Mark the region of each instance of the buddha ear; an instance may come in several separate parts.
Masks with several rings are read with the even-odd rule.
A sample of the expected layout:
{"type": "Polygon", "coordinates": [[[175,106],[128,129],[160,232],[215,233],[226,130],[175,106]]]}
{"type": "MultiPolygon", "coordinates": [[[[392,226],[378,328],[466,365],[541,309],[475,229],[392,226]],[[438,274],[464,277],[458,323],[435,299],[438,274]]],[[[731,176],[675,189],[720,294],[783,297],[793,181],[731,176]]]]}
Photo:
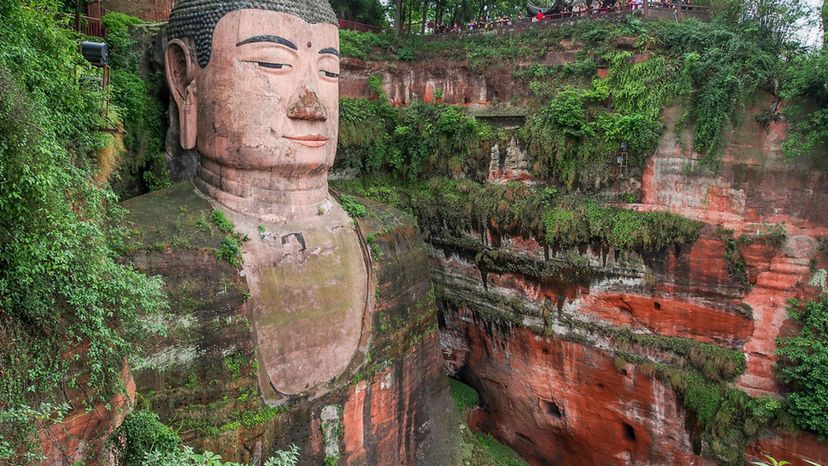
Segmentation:
{"type": "Polygon", "coordinates": [[[168,84],[178,108],[180,131],[180,146],[185,149],[192,149],[196,147],[197,127],[197,116],[198,102],[196,89],[197,64],[193,61],[190,47],[180,39],[173,39],[168,42],[165,51],[165,68],[168,84]]]}

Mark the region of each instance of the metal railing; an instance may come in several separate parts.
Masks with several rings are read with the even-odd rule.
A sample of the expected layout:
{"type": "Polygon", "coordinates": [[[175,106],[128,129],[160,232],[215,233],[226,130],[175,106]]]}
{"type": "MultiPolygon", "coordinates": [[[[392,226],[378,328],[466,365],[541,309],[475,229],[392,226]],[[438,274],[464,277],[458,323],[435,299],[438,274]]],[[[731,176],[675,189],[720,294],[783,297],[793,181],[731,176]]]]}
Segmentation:
{"type": "Polygon", "coordinates": [[[106,33],[101,17],[79,16],[79,23],[76,29],[80,32],[90,36],[105,37],[106,33]]]}

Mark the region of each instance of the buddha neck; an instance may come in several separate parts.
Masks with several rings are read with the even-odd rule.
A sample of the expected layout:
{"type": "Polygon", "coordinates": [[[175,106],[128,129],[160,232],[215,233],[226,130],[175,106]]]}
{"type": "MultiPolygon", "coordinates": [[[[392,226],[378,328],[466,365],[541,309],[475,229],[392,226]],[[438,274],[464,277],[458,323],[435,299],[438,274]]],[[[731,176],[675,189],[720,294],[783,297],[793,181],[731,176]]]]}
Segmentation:
{"type": "Polygon", "coordinates": [[[204,194],[230,210],[269,223],[277,223],[300,220],[319,215],[330,208],[327,179],[327,166],[312,170],[302,167],[290,171],[282,170],[278,173],[274,170],[252,170],[238,169],[218,164],[202,156],[195,184],[204,194]]]}

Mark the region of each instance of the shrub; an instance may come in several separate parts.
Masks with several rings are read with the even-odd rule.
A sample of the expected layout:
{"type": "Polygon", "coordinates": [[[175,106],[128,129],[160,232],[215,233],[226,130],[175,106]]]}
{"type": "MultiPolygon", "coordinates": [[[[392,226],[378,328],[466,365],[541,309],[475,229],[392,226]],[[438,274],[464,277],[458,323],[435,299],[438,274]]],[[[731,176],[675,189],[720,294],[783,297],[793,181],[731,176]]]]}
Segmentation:
{"type": "Polygon", "coordinates": [[[135,350],[131,342],[147,330],[145,316],[165,309],[160,280],[150,279],[118,261],[109,241],[119,211],[114,194],[105,186],[91,180],[97,173],[94,154],[104,141],[97,129],[106,126],[100,114],[101,96],[78,85],[76,75],[95,73],[79,54],[77,36],[57,22],[59,2],[43,0],[27,2],[0,2],[0,197],[0,332],[3,336],[0,346],[0,446],[0,462],[15,464],[34,462],[41,456],[36,444],[35,428],[49,424],[54,418],[40,415],[67,401],[63,396],[65,387],[88,392],[88,399],[75,409],[89,408],[98,403],[108,403],[121,386],[122,362],[135,350]]]}
{"type": "Polygon", "coordinates": [[[154,466],[158,463],[147,462],[146,455],[151,452],[155,452],[161,455],[177,452],[181,442],[179,436],[169,427],[161,423],[156,413],[149,411],[137,411],[127,415],[121,425],[113,434],[110,441],[111,449],[119,465],[154,466]]]}
{"type": "Polygon", "coordinates": [[[802,307],[795,301],[789,308],[789,314],[801,327],[797,336],[778,338],[777,354],[780,358],[779,373],[781,380],[789,385],[793,391],[787,394],[788,408],[794,419],[801,428],[817,433],[821,438],[828,437],[828,299],[821,298],[808,302],[802,307]]]}
{"type": "Polygon", "coordinates": [[[350,195],[344,194],[339,197],[339,201],[344,210],[348,213],[348,215],[355,218],[360,217],[364,217],[367,212],[365,206],[360,203],[350,195]]]}
{"type": "Polygon", "coordinates": [[[122,197],[129,197],[170,186],[170,179],[164,152],[164,140],[167,123],[166,110],[157,96],[160,91],[143,78],[139,70],[140,58],[134,49],[135,43],[131,35],[131,27],[144,23],[141,19],[117,12],[112,12],[104,15],[103,22],[107,30],[107,41],[111,47],[112,84],[111,91],[113,109],[123,123],[125,134],[125,143],[128,153],[126,159],[121,161],[121,170],[116,185],[122,197]]]}

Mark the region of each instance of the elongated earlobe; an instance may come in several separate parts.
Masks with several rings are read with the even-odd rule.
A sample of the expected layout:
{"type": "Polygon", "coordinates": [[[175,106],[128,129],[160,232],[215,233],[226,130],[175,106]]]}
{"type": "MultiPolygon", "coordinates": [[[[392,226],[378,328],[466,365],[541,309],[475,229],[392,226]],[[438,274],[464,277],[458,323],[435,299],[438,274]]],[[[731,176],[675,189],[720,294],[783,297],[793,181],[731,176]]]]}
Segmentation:
{"type": "Polygon", "coordinates": [[[167,80],[174,100],[178,108],[180,136],[180,145],[185,149],[192,149],[196,147],[197,131],[197,118],[198,102],[196,88],[196,79],[197,72],[195,63],[192,59],[189,46],[179,39],[172,39],[167,45],[165,52],[165,68],[167,80]]]}

